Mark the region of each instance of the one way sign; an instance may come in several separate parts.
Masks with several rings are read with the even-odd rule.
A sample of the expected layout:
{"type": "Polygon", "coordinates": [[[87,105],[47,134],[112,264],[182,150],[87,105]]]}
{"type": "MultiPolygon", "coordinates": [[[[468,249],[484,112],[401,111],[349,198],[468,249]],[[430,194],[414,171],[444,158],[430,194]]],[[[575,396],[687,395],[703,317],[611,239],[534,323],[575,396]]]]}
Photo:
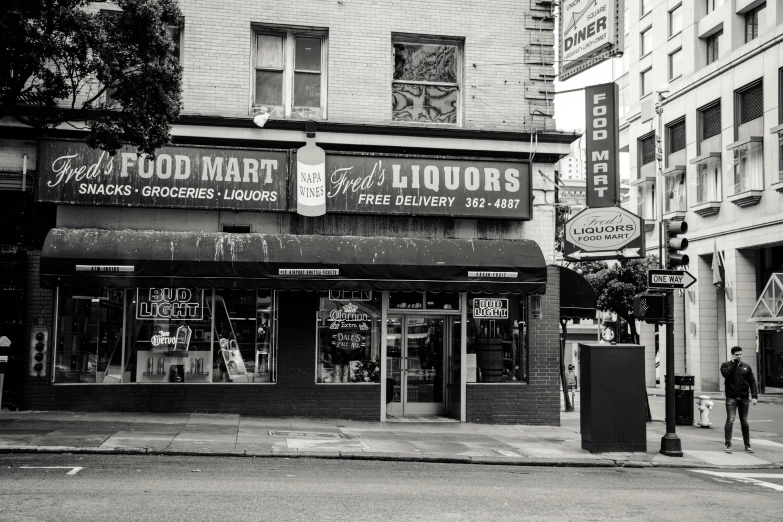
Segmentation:
{"type": "Polygon", "coordinates": [[[684,289],[688,288],[694,284],[696,280],[688,271],[681,270],[650,269],[647,273],[647,280],[648,288],[667,289],[684,289]]]}

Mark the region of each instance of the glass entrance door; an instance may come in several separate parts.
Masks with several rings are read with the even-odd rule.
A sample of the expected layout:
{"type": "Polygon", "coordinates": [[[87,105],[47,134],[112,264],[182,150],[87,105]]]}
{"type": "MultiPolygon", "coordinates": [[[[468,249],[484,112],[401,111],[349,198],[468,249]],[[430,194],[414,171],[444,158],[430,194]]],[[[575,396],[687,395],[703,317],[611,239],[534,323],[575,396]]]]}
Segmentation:
{"type": "Polygon", "coordinates": [[[414,315],[389,316],[387,320],[387,372],[389,381],[387,387],[387,413],[401,415],[429,414],[440,415],[446,413],[444,370],[448,331],[445,317],[414,315]]]}

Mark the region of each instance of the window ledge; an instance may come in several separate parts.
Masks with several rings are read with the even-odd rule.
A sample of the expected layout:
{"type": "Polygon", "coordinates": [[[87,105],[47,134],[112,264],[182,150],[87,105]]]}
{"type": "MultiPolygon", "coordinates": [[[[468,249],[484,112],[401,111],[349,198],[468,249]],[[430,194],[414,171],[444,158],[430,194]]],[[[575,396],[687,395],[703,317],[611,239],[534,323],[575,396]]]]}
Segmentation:
{"type": "Polygon", "coordinates": [[[763,136],[751,136],[746,138],[745,138],[726,145],[726,149],[731,150],[735,149],[752,142],[763,142],[763,136]]]}
{"type": "Polygon", "coordinates": [[[676,76],[669,79],[668,82],[672,82],[682,77],[682,74],[680,74],[676,76]]]}
{"type": "Polygon", "coordinates": [[[770,128],[770,134],[780,134],[782,131],[783,133],[783,124],[770,128]]]}
{"type": "Polygon", "coordinates": [[[689,161],[690,164],[695,164],[708,163],[713,160],[716,159],[720,160],[722,156],[722,152],[709,152],[700,155],[694,158],[689,161]]]}
{"type": "Polygon", "coordinates": [[[645,232],[649,233],[650,232],[654,230],[657,222],[654,220],[649,220],[645,219],[645,232]]]}
{"type": "Polygon", "coordinates": [[[711,202],[707,202],[695,205],[691,207],[691,210],[698,215],[702,217],[706,217],[718,214],[720,209],[721,202],[713,201],[711,202]]]}
{"type": "Polygon", "coordinates": [[[663,219],[673,221],[683,221],[686,215],[686,211],[681,211],[677,210],[679,211],[674,211],[663,214],[663,219]]]}
{"type": "Polygon", "coordinates": [[[668,167],[663,170],[663,175],[665,176],[675,174],[681,174],[685,173],[686,169],[686,166],[682,165],[673,165],[675,166],[668,167]]]}
{"type": "Polygon", "coordinates": [[[751,206],[758,204],[762,196],[762,190],[749,190],[741,193],[726,197],[726,200],[740,207],[744,207],[751,206]]]}
{"type": "Polygon", "coordinates": [[[630,186],[635,186],[646,183],[655,183],[656,179],[656,178],[655,174],[651,176],[647,176],[639,178],[630,182],[630,186]]]}
{"type": "Polygon", "coordinates": [[[770,187],[774,189],[780,193],[783,193],[783,180],[775,182],[774,182],[770,184],[770,187]]]}

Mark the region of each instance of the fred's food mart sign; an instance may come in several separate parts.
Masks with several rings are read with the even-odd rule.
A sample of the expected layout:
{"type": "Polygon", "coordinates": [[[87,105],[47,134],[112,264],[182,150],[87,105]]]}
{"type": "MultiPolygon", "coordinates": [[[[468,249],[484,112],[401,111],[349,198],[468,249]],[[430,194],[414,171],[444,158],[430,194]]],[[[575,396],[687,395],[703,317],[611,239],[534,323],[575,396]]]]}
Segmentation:
{"type": "MultiPolygon", "coordinates": [[[[290,172],[295,150],[271,150],[195,147],[164,147],[158,150],[155,158],[140,157],[131,147],[122,147],[114,157],[103,151],[91,149],[81,142],[45,140],[40,143],[38,167],[37,201],[63,204],[223,210],[274,211],[295,211],[297,207],[296,177],[290,172]]],[[[531,176],[528,162],[515,161],[391,155],[327,153],[325,167],[326,213],[436,216],[528,220],[532,218],[531,176]]]]}

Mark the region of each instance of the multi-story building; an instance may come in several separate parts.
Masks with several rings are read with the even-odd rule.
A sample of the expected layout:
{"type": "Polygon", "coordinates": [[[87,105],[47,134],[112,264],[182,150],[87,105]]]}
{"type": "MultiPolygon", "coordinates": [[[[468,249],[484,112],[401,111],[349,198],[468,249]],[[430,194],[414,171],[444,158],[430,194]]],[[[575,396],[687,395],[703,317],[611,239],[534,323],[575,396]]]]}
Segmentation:
{"type": "MultiPolygon", "coordinates": [[[[718,390],[724,385],[718,369],[735,344],[744,348],[746,362],[757,369],[761,384],[769,390],[783,385],[783,337],[775,330],[758,327],[749,320],[771,274],[783,270],[783,188],[783,151],[779,139],[783,117],[783,34],[783,4],[775,1],[749,0],[634,0],[625,2],[625,55],[617,61],[615,79],[620,86],[621,146],[630,156],[633,209],[648,220],[647,252],[657,254],[659,242],[656,219],[687,220],[691,271],[699,282],[677,297],[676,352],[675,370],[695,375],[697,389],[718,390]],[[715,285],[712,267],[718,252],[723,252],[724,285],[715,285]],[[656,187],[656,144],[660,136],[663,187],[656,187]],[[655,104],[661,102],[660,126],[655,104]]],[[[642,342],[653,346],[652,328],[643,324],[642,342]]],[[[648,354],[648,383],[655,382],[651,368],[653,353],[648,354]]]]}
{"type": "Polygon", "coordinates": [[[397,415],[444,414],[465,421],[558,424],[558,271],[545,265],[553,261],[554,208],[532,194],[549,187],[555,164],[578,136],[555,131],[552,102],[554,21],[550,2],[495,1],[491,10],[476,1],[300,2],[243,0],[229,5],[180,0],[185,25],[177,31],[182,67],[184,112],[173,128],[174,143],[149,160],[124,147],[114,159],[86,147],[77,134],[54,131],[42,140],[17,125],[0,126],[3,169],[19,174],[23,156],[36,185],[36,205],[56,205],[56,219],[39,253],[31,253],[24,385],[20,405],[38,409],[197,411],[383,419],[397,415]],[[87,172],[87,178],[57,177],[65,172],[87,172]]]}

